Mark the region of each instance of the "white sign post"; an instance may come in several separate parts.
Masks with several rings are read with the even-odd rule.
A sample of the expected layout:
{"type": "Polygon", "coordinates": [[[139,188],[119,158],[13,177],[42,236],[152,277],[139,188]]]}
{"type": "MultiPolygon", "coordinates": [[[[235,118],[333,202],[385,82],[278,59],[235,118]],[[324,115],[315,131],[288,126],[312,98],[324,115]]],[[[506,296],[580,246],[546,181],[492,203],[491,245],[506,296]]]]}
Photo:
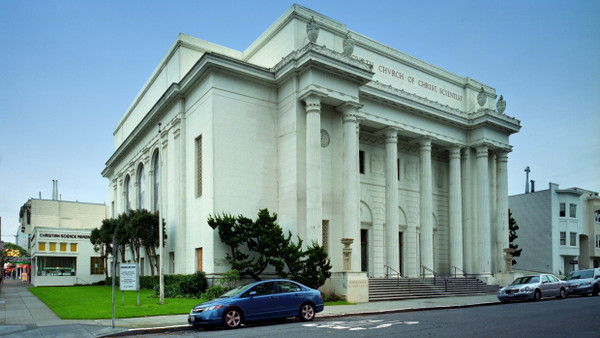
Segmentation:
{"type": "Polygon", "coordinates": [[[139,282],[138,265],[135,263],[122,263],[120,266],[120,289],[123,293],[123,297],[122,301],[124,304],[124,291],[138,291],[138,300],[137,304],[139,307],[139,282]]]}

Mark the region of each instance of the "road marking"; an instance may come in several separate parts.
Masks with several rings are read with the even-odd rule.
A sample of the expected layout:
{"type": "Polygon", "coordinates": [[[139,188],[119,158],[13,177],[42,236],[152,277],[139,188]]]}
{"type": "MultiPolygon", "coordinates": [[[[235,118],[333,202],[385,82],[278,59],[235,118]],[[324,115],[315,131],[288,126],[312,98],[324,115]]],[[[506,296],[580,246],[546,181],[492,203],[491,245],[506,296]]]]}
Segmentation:
{"type": "Polygon", "coordinates": [[[305,327],[322,328],[340,330],[358,331],[370,329],[377,329],[388,328],[394,325],[416,325],[420,323],[419,321],[406,321],[392,320],[388,321],[382,320],[358,320],[354,321],[335,321],[325,322],[320,324],[312,323],[307,323],[302,325],[305,327]]]}

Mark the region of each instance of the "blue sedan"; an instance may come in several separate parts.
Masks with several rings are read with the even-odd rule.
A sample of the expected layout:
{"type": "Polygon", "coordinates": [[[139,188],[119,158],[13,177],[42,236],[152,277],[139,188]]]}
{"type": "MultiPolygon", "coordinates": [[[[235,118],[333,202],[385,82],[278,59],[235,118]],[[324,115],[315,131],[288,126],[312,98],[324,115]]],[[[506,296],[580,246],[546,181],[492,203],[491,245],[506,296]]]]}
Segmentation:
{"type": "Polygon", "coordinates": [[[192,309],[188,317],[188,323],[195,326],[221,324],[228,328],[237,328],[245,322],[268,319],[292,317],[298,317],[303,321],[309,321],[313,319],[316,313],[321,312],[325,307],[319,290],[313,289],[296,282],[288,280],[277,279],[247,283],[231,290],[217,298],[198,305],[192,309]]]}

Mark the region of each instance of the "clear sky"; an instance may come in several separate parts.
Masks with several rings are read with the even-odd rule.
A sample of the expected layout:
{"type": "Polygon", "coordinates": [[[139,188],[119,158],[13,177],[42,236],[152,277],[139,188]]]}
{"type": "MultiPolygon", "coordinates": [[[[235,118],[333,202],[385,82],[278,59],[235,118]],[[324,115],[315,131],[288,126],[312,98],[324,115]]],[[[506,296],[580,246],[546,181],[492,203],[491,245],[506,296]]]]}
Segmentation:
{"type": "MultiPolygon", "coordinates": [[[[52,198],[52,179],[57,179],[62,200],[105,203],[108,198],[108,181],[100,174],[114,149],[113,131],[115,126],[180,32],[237,50],[243,51],[294,3],[282,0],[236,1],[140,1],[35,1],[2,0],[0,4],[0,216],[2,220],[2,240],[13,242],[17,230],[19,208],[30,198],[52,198]]],[[[578,187],[600,192],[600,0],[559,1],[408,1],[298,0],[297,3],[345,24],[349,29],[458,75],[472,78],[495,88],[508,101],[505,113],[521,120],[522,130],[509,139],[514,148],[509,155],[509,195],[524,193],[525,186],[524,168],[529,165],[538,190],[547,189],[549,182],[559,183],[561,188],[578,187]]]]}

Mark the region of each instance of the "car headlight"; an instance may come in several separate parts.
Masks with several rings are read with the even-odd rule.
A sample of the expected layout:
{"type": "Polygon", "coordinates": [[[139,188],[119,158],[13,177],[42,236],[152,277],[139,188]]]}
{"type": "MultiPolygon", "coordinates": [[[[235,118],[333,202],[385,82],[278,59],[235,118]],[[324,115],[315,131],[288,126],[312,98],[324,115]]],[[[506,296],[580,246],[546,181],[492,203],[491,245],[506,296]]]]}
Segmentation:
{"type": "Polygon", "coordinates": [[[215,306],[211,306],[205,309],[207,310],[204,311],[209,311],[221,308],[223,306],[221,305],[217,305],[215,306]]]}
{"type": "Polygon", "coordinates": [[[192,312],[197,313],[205,312],[206,311],[210,311],[221,308],[223,306],[221,305],[213,305],[215,306],[203,307],[195,307],[192,311],[192,312]]]}
{"type": "Polygon", "coordinates": [[[520,291],[528,291],[531,289],[527,286],[525,287],[520,291]]]}
{"type": "Polygon", "coordinates": [[[582,283],[582,285],[589,285],[593,284],[589,281],[582,283]]]}

